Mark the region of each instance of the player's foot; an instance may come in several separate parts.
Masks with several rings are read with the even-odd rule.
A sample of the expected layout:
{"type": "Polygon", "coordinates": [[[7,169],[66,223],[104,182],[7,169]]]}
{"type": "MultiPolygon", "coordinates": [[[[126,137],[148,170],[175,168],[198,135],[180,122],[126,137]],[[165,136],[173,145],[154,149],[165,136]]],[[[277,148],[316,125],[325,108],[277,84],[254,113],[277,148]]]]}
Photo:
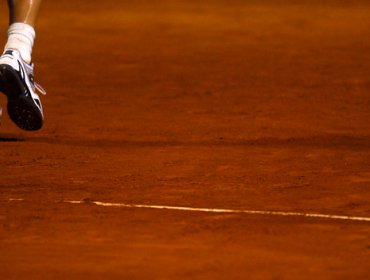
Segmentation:
{"type": "Polygon", "coordinates": [[[7,49],[0,58],[0,89],[8,98],[7,109],[9,116],[16,125],[22,129],[27,130],[37,130],[42,127],[44,118],[40,99],[36,91],[46,95],[45,90],[34,81],[33,74],[33,64],[30,65],[24,62],[17,50],[7,49]]]}

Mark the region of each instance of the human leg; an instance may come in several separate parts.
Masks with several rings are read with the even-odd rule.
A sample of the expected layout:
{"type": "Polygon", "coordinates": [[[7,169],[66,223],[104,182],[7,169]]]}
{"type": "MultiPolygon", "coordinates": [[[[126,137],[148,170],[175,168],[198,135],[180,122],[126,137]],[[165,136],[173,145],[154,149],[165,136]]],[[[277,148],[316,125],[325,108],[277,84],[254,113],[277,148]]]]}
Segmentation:
{"type": "Polygon", "coordinates": [[[41,0],[8,0],[9,14],[9,20],[8,39],[4,49],[15,49],[19,51],[22,57],[25,62],[30,63],[31,61],[31,55],[35,37],[35,32],[34,27],[35,23],[38,13],[41,2],[41,0]]]}
{"type": "Polygon", "coordinates": [[[33,73],[33,64],[31,64],[31,56],[35,35],[34,26],[37,16],[41,0],[8,0],[10,25],[8,31],[8,38],[3,55],[0,58],[0,90],[8,97],[8,113],[13,122],[19,127],[26,130],[37,130],[41,128],[43,123],[43,115],[41,102],[37,92],[46,93],[34,80],[33,73]]]}
{"type": "Polygon", "coordinates": [[[10,24],[18,22],[24,23],[30,25],[34,27],[42,0],[8,0],[9,14],[9,22],[10,24]]]}

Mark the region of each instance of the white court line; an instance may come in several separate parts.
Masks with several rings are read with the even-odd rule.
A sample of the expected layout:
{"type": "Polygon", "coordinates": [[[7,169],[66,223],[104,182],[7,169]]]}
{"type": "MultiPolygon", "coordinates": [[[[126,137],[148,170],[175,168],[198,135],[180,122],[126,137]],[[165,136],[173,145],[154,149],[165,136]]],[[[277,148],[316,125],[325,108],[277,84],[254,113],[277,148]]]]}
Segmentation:
{"type": "Polygon", "coordinates": [[[183,207],[176,206],[154,205],[133,204],[117,203],[109,203],[94,201],[64,201],[67,203],[76,204],[80,204],[91,203],[99,206],[110,207],[140,208],[171,210],[187,211],[200,212],[225,213],[239,213],[259,215],[287,216],[298,216],[316,218],[330,219],[339,220],[350,220],[355,221],[370,222],[370,217],[347,216],[343,215],[336,215],[322,214],[308,213],[292,212],[272,211],[250,210],[239,210],[225,209],[205,208],[183,207]]]}

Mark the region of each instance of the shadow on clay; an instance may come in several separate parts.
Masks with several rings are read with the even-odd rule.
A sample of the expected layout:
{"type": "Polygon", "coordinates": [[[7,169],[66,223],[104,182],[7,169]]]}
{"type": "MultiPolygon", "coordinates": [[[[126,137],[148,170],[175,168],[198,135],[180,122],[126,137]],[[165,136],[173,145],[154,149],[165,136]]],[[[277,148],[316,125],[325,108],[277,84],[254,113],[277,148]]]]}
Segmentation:
{"type": "Polygon", "coordinates": [[[26,140],[23,137],[15,135],[0,134],[0,142],[22,142],[26,140]]]}
{"type": "MultiPolygon", "coordinates": [[[[155,147],[231,147],[251,147],[272,148],[276,147],[285,148],[294,148],[305,147],[331,149],[370,150],[370,136],[356,136],[337,134],[324,134],[302,137],[290,137],[284,138],[266,137],[254,139],[243,139],[221,138],[213,140],[191,141],[163,140],[141,140],[111,139],[86,139],[69,137],[67,138],[57,138],[41,137],[31,138],[26,141],[38,142],[61,145],[101,148],[123,148],[136,147],[140,148],[155,147]]],[[[7,138],[10,141],[23,141],[23,139],[7,138]]],[[[0,134],[0,139],[3,139],[0,134]]]]}

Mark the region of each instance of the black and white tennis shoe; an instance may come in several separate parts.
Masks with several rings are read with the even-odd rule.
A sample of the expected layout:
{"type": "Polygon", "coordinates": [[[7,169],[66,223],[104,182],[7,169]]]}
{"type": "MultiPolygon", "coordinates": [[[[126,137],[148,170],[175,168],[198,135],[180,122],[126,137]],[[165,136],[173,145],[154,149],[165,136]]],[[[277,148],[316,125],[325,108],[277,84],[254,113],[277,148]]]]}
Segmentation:
{"type": "Polygon", "coordinates": [[[0,89],[7,97],[7,110],[10,118],[19,128],[32,131],[34,130],[38,130],[43,126],[44,119],[41,101],[37,93],[38,92],[45,95],[46,93],[44,89],[34,81],[33,71],[35,65],[26,63],[21,57],[17,50],[7,49],[0,58],[0,89]]]}

